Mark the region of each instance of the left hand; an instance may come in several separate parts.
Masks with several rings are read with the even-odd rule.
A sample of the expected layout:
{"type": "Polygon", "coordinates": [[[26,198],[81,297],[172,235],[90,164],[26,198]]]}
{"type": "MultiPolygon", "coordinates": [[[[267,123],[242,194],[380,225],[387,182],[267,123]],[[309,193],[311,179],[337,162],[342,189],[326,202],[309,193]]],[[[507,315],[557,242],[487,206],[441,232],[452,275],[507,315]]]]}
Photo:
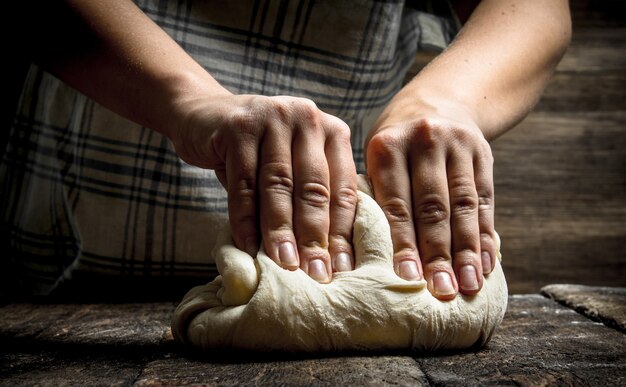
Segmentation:
{"type": "Polygon", "coordinates": [[[412,102],[390,104],[369,134],[366,144],[367,171],[372,181],[376,200],[382,208],[390,224],[394,250],[394,269],[399,276],[407,280],[426,279],[430,292],[440,300],[451,300],[459,291],[468,296],[478,293],[483,283],[483,275],[492,271],[496,254],[494,219],[493,159],[490,147],[482,132],[465,109],[450,105],[421,104],[412,102]]]}

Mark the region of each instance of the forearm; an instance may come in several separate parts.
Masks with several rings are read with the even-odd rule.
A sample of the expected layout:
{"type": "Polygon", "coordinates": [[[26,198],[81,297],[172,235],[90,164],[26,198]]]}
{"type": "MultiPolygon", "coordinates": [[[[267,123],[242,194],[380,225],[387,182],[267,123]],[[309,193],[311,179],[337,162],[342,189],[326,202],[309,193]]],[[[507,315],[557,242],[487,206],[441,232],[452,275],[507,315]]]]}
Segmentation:
{"type": "Polygon", "coordinates": [[[35,55],[36,60],[57,76],[80,91],[122,116],[166,134],[182,113],[182,107],[197,96],[229,94],[172,39],[129,0],[106,0],[90,1],[68,0],[46,5],[53,15],[42,15],[42,43],[35,55]]]}
{"type": "Polygon", "coordinates": [[[571,29],[568,6],[566,0],[553,0],[549,1],[531,0],[520,2],[501,0],[484,0],[476,9],[452,45],[423,70],[397,95],[381,118],[382,122],[400,110],[421,104],[434,109],[453,109],[461,114],[465,114],[479,126],[487,139],[493,139],[519,122],[535,105],[549,78],[569,42],[571,29]]]}

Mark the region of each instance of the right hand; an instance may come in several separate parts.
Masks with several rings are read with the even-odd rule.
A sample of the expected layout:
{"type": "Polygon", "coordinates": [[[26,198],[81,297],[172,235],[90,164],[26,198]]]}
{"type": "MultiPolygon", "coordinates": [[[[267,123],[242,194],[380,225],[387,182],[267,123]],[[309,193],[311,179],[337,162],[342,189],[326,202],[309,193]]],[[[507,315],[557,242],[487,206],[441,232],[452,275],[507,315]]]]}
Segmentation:
{"type": "Polygon", "coordinates": [[[197,99],[186,104],[186,113],[180,125],[170,136],[179,155],[185,162],[199,167],[213,169],[228,193],[228,204],[230,224],[235,245],[255,257],[261,235],[268,256],[284,268],[294,270],[299,267],[314,279],[322,283],[330,282],[332,271],[345,271],[353,269],[352,228],[356,210],[356,172],[350,144],[350,128],[341,120],[320,110],[308,99],[284,96],[270,97],[254,95],[229,95],[197,99]]]}

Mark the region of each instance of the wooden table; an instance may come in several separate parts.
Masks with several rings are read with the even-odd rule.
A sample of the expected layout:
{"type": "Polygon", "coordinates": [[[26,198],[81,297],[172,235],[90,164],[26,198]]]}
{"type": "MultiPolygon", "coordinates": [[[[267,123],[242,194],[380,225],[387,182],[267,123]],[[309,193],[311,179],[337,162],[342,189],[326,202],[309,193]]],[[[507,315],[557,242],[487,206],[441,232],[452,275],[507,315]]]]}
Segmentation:
{"type": "Polygon", "coordinates": [[[307,356],[288,354],[255,354],[216,352],[200,354],[184,348],[172,340],[168,321],[175,306],[171,303],[110,304],[9,304],[0,308],[0,385],[56,385],[60,384],[101,385],[181,385],[198,384],[221,385],[241,384],[388,385],[470,385],[474,384],[523,385],[535,384],[594,385],[626,385],[626,288],[604,288],[569,285],[554,285],[543,288],[542,294],[512,295],[504,322],[486,349],[461,353],[417,354],[413,353],[360,353],[307,356]]]}

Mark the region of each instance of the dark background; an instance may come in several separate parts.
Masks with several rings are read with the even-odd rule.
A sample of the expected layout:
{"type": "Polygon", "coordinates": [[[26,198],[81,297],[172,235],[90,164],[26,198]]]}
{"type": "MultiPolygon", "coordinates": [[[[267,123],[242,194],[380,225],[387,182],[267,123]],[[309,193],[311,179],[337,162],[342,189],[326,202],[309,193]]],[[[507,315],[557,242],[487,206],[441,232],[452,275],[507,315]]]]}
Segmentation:
{"type": "Polygon", "coordinates": [[[517,127],[492,143],[495,161],[496,209],[496,227],[503,239],[503,264],[511,293],[537,292],[543,285],[553,283],[574,283],[610,286],[626,286],[626,0],[572,0],[571,4],[573,23],[573,39],[542,99],[533,112],[517,127]]]}

